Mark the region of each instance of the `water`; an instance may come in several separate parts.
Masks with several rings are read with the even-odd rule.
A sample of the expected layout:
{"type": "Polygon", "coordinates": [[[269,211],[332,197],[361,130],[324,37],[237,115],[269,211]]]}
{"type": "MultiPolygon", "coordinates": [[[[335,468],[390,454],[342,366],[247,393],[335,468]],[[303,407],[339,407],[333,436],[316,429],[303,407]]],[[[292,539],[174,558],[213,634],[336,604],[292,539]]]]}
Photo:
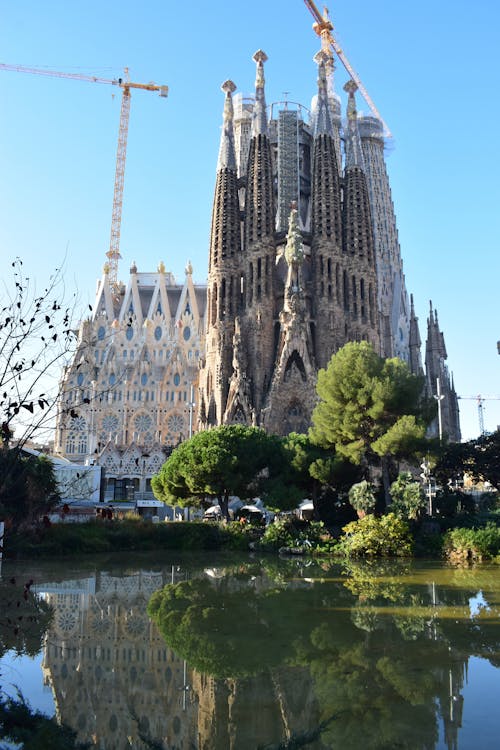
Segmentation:
{"type": "Polygon", "coordinates": [[[280,750],[284,748],[384,750],[408,749],[487,750],[499,747],[500,721],[500,572],[498,567],[453,568],[434,563],[322,564],[295,559],[176,555],[161,560],[153,554],[85,563],[79,567],[67,563],[3,565],[1,586],[0,675],[3,691],[13,695],[18,687],[34,707],[77,729],[79,741],[89,741],[102,750],[159,747],[171,750],[280,750]],[[20,583],[32,578],[39,601],[37,613],[22,596],[23,619],[16,635],[6,621],[9,614],[18,615],[19,592],[10,579],[20,583]],[[149,602],[154,621],[145,612],[149,602]],[[15,655],[16,648],[31,655],[15,655]]]}

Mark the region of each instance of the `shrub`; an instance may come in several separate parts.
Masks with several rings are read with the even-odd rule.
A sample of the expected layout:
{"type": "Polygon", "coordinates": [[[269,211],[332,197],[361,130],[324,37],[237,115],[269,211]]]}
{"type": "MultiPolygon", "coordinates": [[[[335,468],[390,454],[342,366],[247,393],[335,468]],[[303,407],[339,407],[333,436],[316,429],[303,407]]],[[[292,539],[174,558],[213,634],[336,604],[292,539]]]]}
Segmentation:
{"type": "Polygon", "coordinates": [[[391,511],[400,518],[405,519],[416,520],[420,515],[426,504],[426,500],[420,483],[414,480],[409,472],[402,472],[392,484],[390,488],[390,492],[392,500],[391,511]]]}
{"type": "Polygon", "coordinates": [[[282,547],[292,547],[300,534],[294,525],[292,519],[282,519],[269,524],[266,528],[261,541],[262,546],[277,550],[282,547]]]}
{"type": "Polygon", "coordinates": [[[370,483],[365,480],[362,481],[353,485],[349,491],[349,502],[359,515],[372,512],[374,510],[376,503],[376,499],[374,494],[373,487],[370,483]]]}
{"type": "Polygon", "coordinates": [[[478,529],[468,528],[456,528],[447,532],[444,539],[444,550],[449,558],[456,561],[478,561],[495,558],[500,554],[500,528],[493,523],[489,523],[483,528],[478,529]]]}
{"type": "Polygon", "coordinates": [[[390,513],[380,518],[368,515],[361,519],[350,523],[343,528],[344,534],[339,543],[339,550],[349,556],[398,556],[403,557],[412,555],[413,541],[408,524],[393,513],[390,513]]]}

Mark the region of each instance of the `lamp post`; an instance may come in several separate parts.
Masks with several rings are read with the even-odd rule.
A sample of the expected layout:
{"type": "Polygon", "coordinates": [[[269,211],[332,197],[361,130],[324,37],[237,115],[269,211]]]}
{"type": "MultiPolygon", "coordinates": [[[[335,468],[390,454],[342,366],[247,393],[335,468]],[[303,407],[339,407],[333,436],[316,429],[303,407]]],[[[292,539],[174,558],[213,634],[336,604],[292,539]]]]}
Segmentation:
{"type": "Polygon", "coordinates": [[[441,394],[440,380],[439,376],[436,380],[437,384],[437,393],[434,397],[438,403],[438,420],[439,438],[440,444],[442,441],[442,410],[441,403],[445,396],[441,394]]]}
{"type": "Polygon", "coordinates": [[[422,472],[420,476],[424,484],[427,484],[428,510],[429,516],[432,516],[433,509],[432,506],[432,484],[430,472],[430,468],[429,461],[425,458],[422,464],[421,463],[422,472]]]}
{"type": "Polygon", "coordinates": [[[188,436],[190,440],[193,433],[193,417],[194,409],[196,405],[194,401],[194,388],[191,384],[190,391],[190,401],[188,402],[189,422],[189,429],[188,436]]]}

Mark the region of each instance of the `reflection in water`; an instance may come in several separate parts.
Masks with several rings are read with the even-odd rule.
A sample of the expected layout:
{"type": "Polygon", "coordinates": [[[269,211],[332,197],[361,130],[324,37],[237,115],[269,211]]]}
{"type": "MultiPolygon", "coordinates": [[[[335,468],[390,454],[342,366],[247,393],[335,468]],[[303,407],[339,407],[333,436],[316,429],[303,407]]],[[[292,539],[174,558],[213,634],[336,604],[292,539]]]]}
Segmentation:
{"type": "Polygon", "coordinates": [[[306,747],[310,750],[333,748],[412,748],[426,750],[437,747],[458,748],[464,707],[462,693],[471,654],[499,666],[500,640],[500,587],[497,569],[458,570],[399,564],[320,566],[265,561],[189,571],[169,567],[157,572],[100,572],[78,580],[38,585],[56,611],[46,638],[43,664],[44,678],[53,690],[58,718],[78,730],[80,741],[90,740],[103,749],[162,747],[172,750],[272,750],[306,747]],[[156,624],[146,614],[147,604],[156,624]]]}

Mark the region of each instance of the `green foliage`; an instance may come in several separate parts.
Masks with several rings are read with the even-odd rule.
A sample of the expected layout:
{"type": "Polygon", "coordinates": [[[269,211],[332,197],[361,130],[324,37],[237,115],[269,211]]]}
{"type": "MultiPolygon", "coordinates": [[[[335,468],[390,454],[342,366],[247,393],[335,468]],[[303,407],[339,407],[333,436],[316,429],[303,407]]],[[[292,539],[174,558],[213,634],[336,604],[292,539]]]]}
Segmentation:
{"type": "Polygon", "coordinates": [[[0,600],[1,604],[0,617],[0,658],[6,652],[11,650],[20,655],[25,654],[32,656],[38,654],[42,647],[44,634],[51,621],[53,613],[52,608],[42,599],[35,596],[31,590],[33,581],[27,581],[22,584],[16,579],[0,580],[0,600]]]}
{"type": "Polygon", "coordinates": [[[268,550],[278,550],[282,548],[302,549],[309,554],[329,553],[336,544],[324,527],[322,522],[301,521],[293,518],[287,518],[278,520],[267,526],[258,547],[268,550]]]}
{"type": "Polygon", "coordinates": [[[349,556],[390,556],[403,557],[410,556],[412,552],[413,542],[408,524],[393,513],[389,513],[380,518],[370,515],[346,525],[343,529],[344,534],[339,543],[339,550],[349,556]]]}
{"type": "Polygon", "coordinates": [[[17,699],[9,697],[0,696],[0,734],[3,739],[11,741],[24,750],[66,750],[90,750],[91,743],[80,743],[76,741],[77,733],[68,727],[59,725],[55,718],[50,718],[38,711],[32,709],[23,696],[19,693],[17,699]]]}
{"type": "Polygon", "coordinates": [[[158,626],[167,644],[199,671],[220,677],[230,677],[250,675],[286,662],[291,653],[291,640],[296,632],[298,620],[302,622],[308,614],[301,605],[301,595],[282,590],[276,585],[267,586],[260,592],[254,585],[254,578],[249,571],[238,574],[237,578],[223,577],[215,583],[205,579],[193,580],[166,587],[152,594],[147,610],[158,626]],[[288,607],[291,599],[296,607],[292,610],[288,607]],[[294,611],[294,617],[290,618],[290,611],[294,611]]]}
{"type": "Polygon", "coordinates": [[[500,555],[500,528],[493,523],[489,523],[483,528],[476,529],[470,528],[456,528],[447,532],[444,538],[444,548],[447,555],[452,559],[458,561],[477,561],[493,559],[500,555]]]}
{"type": "Polygon", "coordinates": [[[450,481],[461,480],[465,472],[477,481],[489,482],[495,488],[500,490],[500,430],[496,430],[493,434],[484,435],[464,443],[445,445],[439,453],[434,471],[434,475],[439,483],[444,486],[450,481]]]}
{"type": "Polygon", "coordinates": [[[283,482],[289,463],[280,438],[268,435],[261,429],[239,425],[229,425],[198,433],[175,449],[160,471],[152,480],[152,487],[156,497],[168,504],[181,506],[199,504],[206,498],[218,499],[224,517],[228,518],[228,502],[230,496],[235,495],[243,499],[259,496],[270,499],[271,504],[280,507],[293,507],[297,499],[283,482]]]}
{"type": "Polygon", "coordinates": [[[353,485],[349,491],[348,495],[351,506],[359,513],[370,513],[375,509],[376,501],[373,486],[365,480],[353,485]]]}
{"type": "Polygon", "coordinates": [[[336,451],[356,464],[375,455],[400,457],[414,452],[424,439],[426,425],[430,417],[427,405],[422,400],[423,379],[411,374],[406,364],[397,358],[385,360],[377,355],[369,342],[352,342],[347,344],[333,356],[326,370],[320,370],[318,377],[317,391],[321,400],[313,412],[311,436],[314,442],[324,447],[333,447],[336,451]]]}
{"type": "Polygon", "coordinates": [[[7,526],[15,531],[19,529],[28,529],[39,521],[43,515],[49,513],[59,502],[58,490],[52,463],[46,456],[24,456],[16,449],[0,448],[0,519],[7,521],[7,526]]]}
{"type": "Polygon", "coordinates": [[[420,516],[426,505],[426,499],[420,482],[414,480],[409,472],[402,472],[392,484],[390,488],[390,492],[392,500],[391,511],[400,518],[405,519],[415,520],[420,516]]]}
{"type": "Polygon", "coordinates": [[[291,433],[283,438],[283,445],[288,457],[290,467],[289,472],[289,484],[297,491],[298,499],[305,497],[315,497],[319,494],[322,485],[329,484],[333,475],[335,459],[332,459],[329,453],[312,442],[308,435],[295,433],[291,433]]]}
{"type": "Polygon", "coordinates": [[[299,533],[296,527],[290,519],[280,519],[272,523],[267,526],[261,540],[261,545],[266,548],[277,550],[284,547],[289,547],[293,546],[298,538],[299,533]]]}
{"type": "Polygon", "coordinates": [[[251,529],[241,528],[240,524],[223,525],[199,522],[188,522],[152,524],[139,520],[123,520],[110,523],[91,522],[78,524],[55,524],[35,535],[7,535],[7,551],[10,556],[39,557],[75,556],[81,554],[97,554],[117,551],[192,550],[248,549],[248,544],[253,538],[251,529]]]}

